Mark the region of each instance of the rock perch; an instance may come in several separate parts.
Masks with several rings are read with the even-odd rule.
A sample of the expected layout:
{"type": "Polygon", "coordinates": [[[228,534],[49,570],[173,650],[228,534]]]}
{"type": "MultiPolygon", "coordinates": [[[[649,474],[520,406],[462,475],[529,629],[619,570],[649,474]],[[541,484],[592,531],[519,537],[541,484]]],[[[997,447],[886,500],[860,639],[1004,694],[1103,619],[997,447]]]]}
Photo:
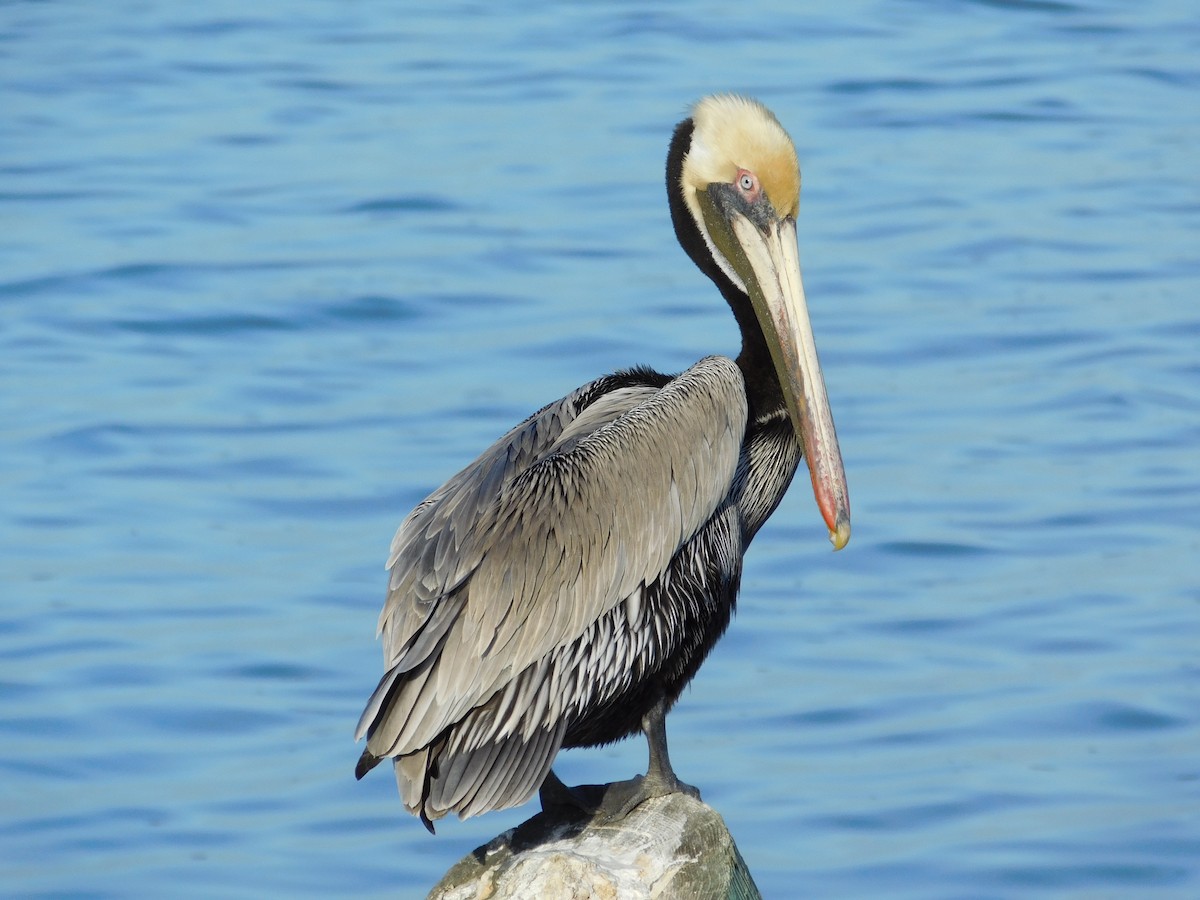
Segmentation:
{"type": "Polygon", "coordinates": [[[721,816],[708,805],[681,792],[645,801],[617,823],[596,824],[578,810],[555,807],[496,837],[455,864],[429,894],[429,900],[639,900],[761,900],[760,894],[721,816]]]}

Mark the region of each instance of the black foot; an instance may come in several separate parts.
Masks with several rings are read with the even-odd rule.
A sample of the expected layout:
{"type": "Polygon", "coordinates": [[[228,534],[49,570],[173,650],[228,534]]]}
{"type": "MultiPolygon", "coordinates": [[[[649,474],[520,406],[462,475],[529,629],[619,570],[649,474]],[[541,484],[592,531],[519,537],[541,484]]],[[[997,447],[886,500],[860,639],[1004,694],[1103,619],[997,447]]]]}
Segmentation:
{"type": "Polygon", "coordinates": [[[589,817],[592,821],[606,824],[620,820],[645,801],[675,793],[684,793],[699,801],[700,790],[679,780],[672,769],[667,750],[665,719],[667,702],[660,696],[643,717],[642,728],[647,738],[649,750],[649,762],[647,775],[605,785],[585,785],[569,788],[550,770],[539,791],[543,811],[573,818],[589,817]]]}
{"type": "Polygon", "coordinates": [[[647,800],[676,793],[683,793],[700,800],[700,792],[697,788],[681,781],[672,773],[668,776],[652,773],[645,776],[637,776],[626,781],[615,782],[607,786],[601,803],[594,816],[596,820],[604,822],[614,822],[623,818],[647,800]]]}
{"type": "Polygon", "coordinates": [[[700,791],[695,787],[680,781],[673,776],[666,778],[659,776],[637,776],[628,780],[602,785],[588,784],[569,788],[551,771],[540,789],[539,796],[544,813],[568,819],[583,818],[602,824],[610,824],[623,818],[647,800],[675,793],[683,793],[700,800],[700,791]]]}
{"type": "Polygon", "coordinates": [[[597,811],[602,799],[605,785],[582,785],[568,788],[551,769],[538,792],[543,812],[573,815],[583,814],[589,817],[597,811]]]}

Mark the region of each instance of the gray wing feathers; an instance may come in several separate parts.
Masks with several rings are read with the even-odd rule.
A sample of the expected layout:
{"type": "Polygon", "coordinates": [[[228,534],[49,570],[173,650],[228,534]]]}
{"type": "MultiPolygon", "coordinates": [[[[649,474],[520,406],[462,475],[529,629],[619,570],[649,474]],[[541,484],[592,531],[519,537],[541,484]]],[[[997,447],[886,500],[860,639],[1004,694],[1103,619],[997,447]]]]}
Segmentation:
{"type": "Polygon", "coordinates": [[[580,635],[587,625],[663,571],[680,546],[704,524],[727,494],[736,466],[745,427],[746,408],[740,372],[729,360],[714,358],[700,363],[563,454],[551,455],[516,479],[489,526],[488,548],[471,578],[471,595],[484,601],[468,603],[462,617],[479,628],[479,651],[489,673],[508,665],[516,673],[551,649],[580,635]]]}
{"type": "Polygon", "coordinates": [[[487,451],[418,506],[401,525],[393,539],[386,567],[391,570],[388,598],[380,617],[379,629],[384,635],[385,663],[393,666],[401,655],[412,656],[408,644],[417,631],[428,628],[431,621],[451,613],[456,618],[458,610],[442,610],[439,603],[472,573],[485,550],[486,530],[480,527],[480,517],[497,504],[516,477],[566,442],[575,442],[657,391],[649,387],[611,392],[620,395],[625,407],[603,397],[576,416],[575,401],[593,387],[590,383],[557,403],[545,407],[497,441],[487,451]]]}
{"type": "MultiPolygon", "coordinates": [[[[382,682],[360,724],[360,735],[373,726],[369,748],[377,755],[413,753],[468,716],[551,651],[576,639],[611,608],[625,601],[636,614],[638,591],[664,571],[677,550],[701,528],[727,495],[736,467],[748,415],[741,372],[728,358],[710,356],[661,388],[627,388],[606,393],[577,414],[574,405],[587,387],[532,416],[422,503],[403,524],[392,543],[390,591],[380,621],[387,663],[396,673],[382,682]]],[[[503,691],[511,711],[488,710],[489,728],[455,728],[449,739],[472,740],[461,748],[473,761],[454,777],[454,793],[470,790],[468,771],[500,771],[509,736],[531,747],[548,741],[547,770],[560,741],[546,681],[534,679],[519,692],[503,691]],[[519,720],[524,734],[512,734],[510,725],[519,720]]],[[[490,788],[514,796],[545,774],[540,762],[510,784],[490,788]]]]}
{"type": "Polygon", "coordinates": [[[529,799],[543,782],[565,734],[566,719],[541,723],[550,694],[549,665],[542,664],[529,669],[519,681],[496,695],[493,701],[471,711],[434,751],[444,764],[430,772],[428,749],[395,759],[396,775],[402,797],[409,810],[436,819],[455,809],[463,818],[493,809],[515,806],[529,799]]]}

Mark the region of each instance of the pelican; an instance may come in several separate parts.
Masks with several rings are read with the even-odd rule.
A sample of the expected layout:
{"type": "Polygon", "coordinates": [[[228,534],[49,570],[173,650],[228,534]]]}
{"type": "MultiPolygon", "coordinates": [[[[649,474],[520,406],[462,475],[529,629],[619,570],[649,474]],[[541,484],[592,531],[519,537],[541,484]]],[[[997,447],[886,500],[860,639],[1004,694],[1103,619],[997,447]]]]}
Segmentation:
{"type": "Polygon", "coordinates": [[[542,788],[543,805],[567,790],[550,769],[559,749],[604,745],[643,731],[650,747],[647,774],[609,786],[602,805],[609,815],[620,815],[648,798],[679,791],[699,793],[676,778],[667,751],[665,716],[730,622],[739,588],[744,551],[785,494],[802,457],[807,463],[817,505],[836,550],[850,540],[849,503],[844,471],[803,292],[796,239],[800,176],[795,146],[775,116],[756,100],[728,94],[703,97],[673,132],[665,175],[671,216],[679,243],[729,303],[743,336],[739,357],[708,356],[677,376],[638,367],[603,376],[532,414],[416,507],[400,526],[390,547],[388,592],[379,621],[386,670],[360,718],[356,738],[368,739],[356,769],[358,779],[385,758],[392,758],[403,804],[433,832],[433,822],[452,812],[463,818],[523,804],[542,788]]]}

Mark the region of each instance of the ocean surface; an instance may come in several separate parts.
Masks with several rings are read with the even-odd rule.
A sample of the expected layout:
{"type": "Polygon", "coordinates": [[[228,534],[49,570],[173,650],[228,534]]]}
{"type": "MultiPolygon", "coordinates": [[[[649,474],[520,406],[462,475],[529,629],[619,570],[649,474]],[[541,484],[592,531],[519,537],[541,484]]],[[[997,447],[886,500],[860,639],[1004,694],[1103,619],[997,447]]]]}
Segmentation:
{"type": "MultiPolygon", "coordinates": [[[[598,375],[641,362],[669,372],[739,346],[728,308],[675,244],[661,182],[668,138],[690,103],[709,91],[744,91],[768,103],[796,139],[803,167],[800,259],[852,493],[854,539],[834,555],[802,477],[750,551],[736,621],[668,720],[675,768],[724,816],[767,898],[1200,897],[1200,18],[1189,1],[874,2],[836,3],[0,3],[0,894],[25,898],[214,897],[420,897],[458,857],[535,812],[536,805],[442,826],[434,838],[403,810],[386,766],[356,783],[353,726],[382,669],[374,634],[390,535],[412,506],[526,414],[598,375]]],[[[641,739],[559,757],[567,782],[615,781],[645,769],[641,739]]]]}

